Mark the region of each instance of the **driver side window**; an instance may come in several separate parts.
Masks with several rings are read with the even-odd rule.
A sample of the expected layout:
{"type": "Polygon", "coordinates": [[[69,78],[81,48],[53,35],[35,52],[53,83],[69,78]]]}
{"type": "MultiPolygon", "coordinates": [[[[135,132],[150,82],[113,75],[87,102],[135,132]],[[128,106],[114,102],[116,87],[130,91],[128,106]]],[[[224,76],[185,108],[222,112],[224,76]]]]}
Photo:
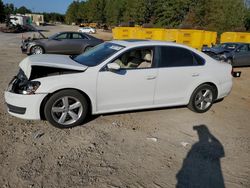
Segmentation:
{"type": "Polygon", "coordinates": [[[152,67],[153,57],[153,48],[136,48],[138,49],[133,49],[128,51],[124,53],[120,56],[114,61],[113,62],[118,64],[121,68],[122,69],[135,69],[150,68],[152,67]]]}
{"type": "Polygon", "coordinates": [[[67,35],[69,34],[66,33],[64,33],[59,35],[55,38],[58,39],[67,39],[67,35]]]}

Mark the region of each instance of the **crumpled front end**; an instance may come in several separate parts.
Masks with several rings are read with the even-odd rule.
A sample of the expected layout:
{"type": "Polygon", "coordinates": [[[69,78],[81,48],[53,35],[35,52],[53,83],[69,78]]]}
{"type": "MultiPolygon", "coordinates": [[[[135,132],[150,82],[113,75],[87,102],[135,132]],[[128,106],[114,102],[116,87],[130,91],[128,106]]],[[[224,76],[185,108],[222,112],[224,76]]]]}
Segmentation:
{"type": "Polygon", "coordinates": [[[5,96],[5,101],[7,105],[8,111],[11,115],[21,118],[26,119],[30,119],[39,120],[40,118],[40,106],[46,94],[35,94],[36,89],[40,86],[41,82],[28,80],[22,69],[20,69],[17,75],[13,78],[9,84],[4,96],[5,96]]]}
{"type": "Polygon", "coordinates": [[[41,80],[44,80],[45,77],[49,79],[54,79],[53,77],[66,74],[80,73],[86,71],[87,67],[77,63],[72,60],[67,56],[51,55],[36,55],[34,56],[30,56],[24,59],[19,65],[20,68],[18,74],[11,80],[5,93],[5,100],[7,104],[8,112],[12,115],[20,118],[27,119],[33,119],[37,120],[41,118],[40,115],[40,108],[43,100],[48,94],[47,89],[45,92],[43,91],[36,92],[41,85],[44,89],[47,85],[42,85],[43,84],[41,80]]]}
{"type": "Polygon", "coordinates": [[[29,55],[31,54],[31,47],[32,47],[37,44],[35,42],[34,43],[35,39],[28,38],[28,39],[23,40],[22,43],[21,48],[20,46],[22,53],[29,55]]]}

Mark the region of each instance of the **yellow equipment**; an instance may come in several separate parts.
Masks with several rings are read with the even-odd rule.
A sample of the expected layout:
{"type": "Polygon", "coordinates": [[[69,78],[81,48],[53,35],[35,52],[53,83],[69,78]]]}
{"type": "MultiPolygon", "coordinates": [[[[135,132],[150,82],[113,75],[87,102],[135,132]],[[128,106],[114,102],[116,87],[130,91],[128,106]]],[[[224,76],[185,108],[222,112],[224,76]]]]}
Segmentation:
{"type": "Polygon", "coordinates": [[[216,32],[200,30],[182,29],[170,29],[152,28],[130,27],[115,27],[112,31],[113,35],[113,39],[121,40],[124,39],[148,39],[153,40],[172,41],[178,43],[184,44],[200,50],[201,50],[203,46],[207,46],[210,47],[214,44],[216,44],[217,34],[216,32]]]}

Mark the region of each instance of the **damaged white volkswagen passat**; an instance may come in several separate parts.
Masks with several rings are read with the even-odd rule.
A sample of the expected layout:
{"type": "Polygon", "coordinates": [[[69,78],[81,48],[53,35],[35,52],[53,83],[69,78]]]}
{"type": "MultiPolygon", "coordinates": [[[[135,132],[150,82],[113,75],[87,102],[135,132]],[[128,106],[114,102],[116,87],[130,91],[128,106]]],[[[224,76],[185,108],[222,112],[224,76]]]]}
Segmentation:
{"type": "Polygon", "coordinates": [[[36,55],[25,58],[20,64],[20,70],[10,83],[5,94],[5,98],[9,113],[17,117],[36,120],[43,119],[47,120],[53,125],[57,127],[64,128],[72,127],[83,123],[88,113],[93,114],[98,114],[122,111],[163,107],[186,105],[192,110],[199,113],[207,112],[216,100],[222,99],[230,93],[232,85],[231,65],[217,61],[202,53],[196,50],[183,45],[158,41],[136,40],[129,40],[127,41],[112,41],[103,43],[80,55],[76,56],[52,55],[36,55]]]}

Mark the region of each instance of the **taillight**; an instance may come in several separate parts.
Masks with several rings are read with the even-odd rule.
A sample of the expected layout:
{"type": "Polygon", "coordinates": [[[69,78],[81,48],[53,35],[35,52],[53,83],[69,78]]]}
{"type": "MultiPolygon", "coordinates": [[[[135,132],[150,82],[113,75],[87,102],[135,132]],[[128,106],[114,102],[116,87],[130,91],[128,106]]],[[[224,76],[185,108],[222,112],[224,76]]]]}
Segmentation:
{"type": "Polygon", "coordinates": [[[233,67],[232,66],[231,75],[234,77],[240,77],[241,75],[241,71],[234,71],[233,67]]]}

